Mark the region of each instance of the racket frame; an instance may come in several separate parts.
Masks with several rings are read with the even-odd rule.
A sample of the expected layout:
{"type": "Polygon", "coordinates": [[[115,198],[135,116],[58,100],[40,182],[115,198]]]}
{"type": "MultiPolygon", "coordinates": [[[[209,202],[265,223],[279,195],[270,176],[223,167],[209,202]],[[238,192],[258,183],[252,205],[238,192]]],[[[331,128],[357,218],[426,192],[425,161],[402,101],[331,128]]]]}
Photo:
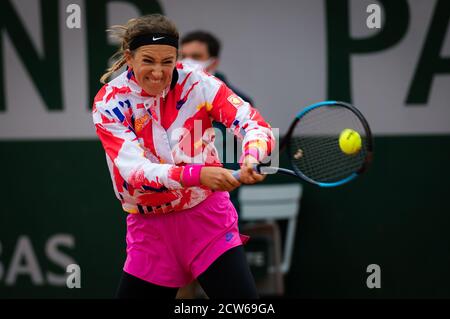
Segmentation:
{"type": "Polygon", "coordinates": [[[373,158],[373,137],[369,125],[367,121],[359,110],[350,104],[342,101],[325,101],[313,104],[305,108],[297,114],[295,119],[290,126],[288,131],[282,141],[280,148],[281,149],[287,148],[287,154],[292,167],[295,174],[302,179],[310,183],[323,187],[334,187],[342,185],[349,182],[354,179],[359,175],[366,171],[373,158]],[[366,136],[365,135],[366,143],[366,156],[359,170],[340,180],[335,182],[318,182],[310,178],[301,172],[293,162],[293,155],[290,151],[290,145],[293,131],[300,120],[303,117],[311,111],[322,106],[340,106],[349,110],[357,116],[363,126],[366,136]]]}
{"type": "MultiPolygon", "coordinates": [[[[274,174],[276,173],[296,177],[315,185],[322,187],[334,187],[342,185],[349,182],[354,179],[359,175],[366,171],[373,159],[373,137],[369,125],[367,121],[359,110],[350,104],[342,101],[334,101],[330,100],[313,104],[305,108],[297,114],[280,144],[278,154],[287,148],[287,154],[291,165],[294,170],[270,166],[270,162],[266,163],[254,164],[252,169],[261,174],[274,174]],[[347,108],[357,116],[363,126],[366,136],[366,156],[360,169],[359,170],[340,180],[335,182],[318,182],[310,178],[301,172],[293,162],[293,155],[290,151],[290,143],[294,129],[303,116],[312,110],[319,107],[328,106],[339,106],[347,108]]],[[[232,173],[234,177],[239,180],[240,174],[240,169],[232,173]]]]}

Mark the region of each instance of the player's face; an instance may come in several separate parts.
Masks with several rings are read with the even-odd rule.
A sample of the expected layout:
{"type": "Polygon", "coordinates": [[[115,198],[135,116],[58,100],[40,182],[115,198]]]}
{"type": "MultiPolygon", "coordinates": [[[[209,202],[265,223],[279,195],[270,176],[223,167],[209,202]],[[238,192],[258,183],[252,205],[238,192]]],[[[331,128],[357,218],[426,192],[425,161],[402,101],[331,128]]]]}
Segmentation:
{"type": "Polygon", "coordinates": [[[177,54],[176,48],[168,45],[145,45],[137,49],[133,56],[129,51],[126,55],[128,66],[132,68],[136,79],[139,85],[150,95],[157,95],[162,93],[164,89],[168,87],[172,80],[172,75],[176,64],[177,54]]]}

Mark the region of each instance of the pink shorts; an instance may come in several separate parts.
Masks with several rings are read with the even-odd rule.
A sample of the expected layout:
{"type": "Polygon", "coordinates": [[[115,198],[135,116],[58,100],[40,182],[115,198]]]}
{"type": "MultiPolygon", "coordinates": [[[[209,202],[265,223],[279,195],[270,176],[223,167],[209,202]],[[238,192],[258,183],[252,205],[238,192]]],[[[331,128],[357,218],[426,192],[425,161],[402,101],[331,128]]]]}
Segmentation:
{"type": "Polygon", "coordinates": [[[191,282],[207,269],[218,257],[231,248],[241,245],[247,241],[249,237],[239,234],[237,213],[229,198],[229,192],[215,192],[204,201],[192,208],[163,215],[151,215],[129,214],[127,218],[127,258],[123,270],[128,273],[143,280],[162,286],[171,287],[181,287],[191,282]]]}

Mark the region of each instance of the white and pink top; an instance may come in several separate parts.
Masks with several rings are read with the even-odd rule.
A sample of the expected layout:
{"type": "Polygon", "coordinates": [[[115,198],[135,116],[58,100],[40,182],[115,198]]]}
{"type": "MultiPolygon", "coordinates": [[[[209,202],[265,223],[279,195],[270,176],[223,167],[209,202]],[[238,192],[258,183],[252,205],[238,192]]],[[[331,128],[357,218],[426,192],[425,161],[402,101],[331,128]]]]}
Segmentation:
{"type": "Polygon", "coordinates": [[[159,96],[149,96],[138,84],[131,69],[127,70],[110,82],[104,85],[95,97],[93,108],[93,118],[97,133],[105,150],[107,162],[113,183],[114,191],[124,210],[129,213],[154,214],[167,213],[191,208],[203,201],[212,194],[212,190],[195,182],[190,176],[199,172],[197,165],[221,165],[217,150],[214,145],[215,134],[212,125],[212,120],[220,122],[233,131],[238,138],[242,139],[243,155],[250,154],[259,159],[266,157],[273,149],[275,141],[270,126],[254,108],[231,91],[223,82],[211,75],[178,63],[172,85],[159,96]],[[180,184],[182,176],[184,183],[180,184]]]}

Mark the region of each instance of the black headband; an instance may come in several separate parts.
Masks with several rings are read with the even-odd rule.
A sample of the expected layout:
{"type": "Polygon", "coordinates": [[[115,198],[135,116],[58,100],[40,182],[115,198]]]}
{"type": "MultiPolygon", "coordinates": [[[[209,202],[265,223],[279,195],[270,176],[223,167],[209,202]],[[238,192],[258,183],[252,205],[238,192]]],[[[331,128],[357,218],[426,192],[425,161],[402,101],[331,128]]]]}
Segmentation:
{"type": "Polygon", "coordinates": [[[178,38],[172,36],[167,34],[161,33],[150,33],[152,34],[141,35],[136,37],[132,39],[129,45],[129,50],[134,50],[144,45],[151,45],[155,44],[162,45],[167,45],[172,46],[178,49],[178,38]]]}

